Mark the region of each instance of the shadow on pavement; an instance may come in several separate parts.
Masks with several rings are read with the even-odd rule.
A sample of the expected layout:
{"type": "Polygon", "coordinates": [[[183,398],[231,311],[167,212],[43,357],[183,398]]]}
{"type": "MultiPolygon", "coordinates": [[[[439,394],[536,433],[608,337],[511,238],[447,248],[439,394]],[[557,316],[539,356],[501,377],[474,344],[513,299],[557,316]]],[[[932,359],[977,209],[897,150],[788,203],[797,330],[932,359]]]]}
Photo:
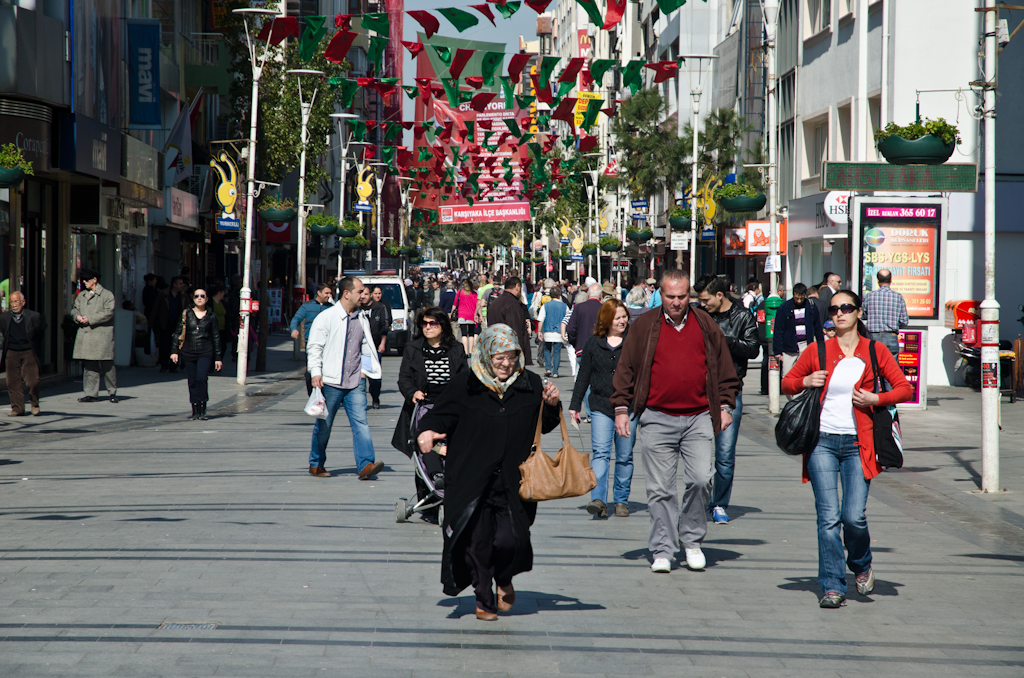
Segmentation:
{"type": "MultiPolygon", "coordinates": [[[[516,590],[516,601],[512,611],[499,613],[499,616],[519,616],[532,615],[544,611],[582,611],[605,610],[604,605],[585,603],[576,598],[559,595],[533,591],[516,590]]],[[[438,607],[453,607],[448,619],[459,619],[464,616],[475,614],[476,606],[476,600],[474,595],[439,600],[438,607]]]]}
{"type": "MultiPolygon", "coordinates": [[[[867,597],[858,595],[856,591],[856,583],[854,575],[848,574],[847,588],[848,587],[847,600],[870,604],[872,596],[899,596],[898,588],[905,586],[900,583],[887,581],[877,578],[873,592],[867,597]]],[[[822,593],[816,577],[795,577],[786,579],[791,583],[778,585],[778,589],[813,593],[816,600],[822,593]]]]}

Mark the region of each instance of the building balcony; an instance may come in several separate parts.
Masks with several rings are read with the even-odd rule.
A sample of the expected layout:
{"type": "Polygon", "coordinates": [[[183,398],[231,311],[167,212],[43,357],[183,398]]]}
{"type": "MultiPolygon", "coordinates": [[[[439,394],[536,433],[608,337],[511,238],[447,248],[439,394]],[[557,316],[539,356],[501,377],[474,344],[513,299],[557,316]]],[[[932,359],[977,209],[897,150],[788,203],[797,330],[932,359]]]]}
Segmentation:
{"type": "Polygon", "coordinates": [[[0,5],[0,94],[14,94],[60,106],[69,106],[69,63],[65,60],[66,42],[63,22],[34,11],[11,5],[0,5]]]}

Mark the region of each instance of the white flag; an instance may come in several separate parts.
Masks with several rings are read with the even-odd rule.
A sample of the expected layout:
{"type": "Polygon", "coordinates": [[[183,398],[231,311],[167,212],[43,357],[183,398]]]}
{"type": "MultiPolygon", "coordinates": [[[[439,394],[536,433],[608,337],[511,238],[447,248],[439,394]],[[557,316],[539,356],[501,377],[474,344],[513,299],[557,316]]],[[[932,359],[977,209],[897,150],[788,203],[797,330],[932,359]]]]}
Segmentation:
{"type": "Polygon", "coordinates": [[[192,176],[193,171],[192,154],[192,121],[193,113],[202,97],[202,89],[189,106],[183,108],[169,136],[164,149],[165,161],[164,172],[166,185],[173,186],[192,176]]]}

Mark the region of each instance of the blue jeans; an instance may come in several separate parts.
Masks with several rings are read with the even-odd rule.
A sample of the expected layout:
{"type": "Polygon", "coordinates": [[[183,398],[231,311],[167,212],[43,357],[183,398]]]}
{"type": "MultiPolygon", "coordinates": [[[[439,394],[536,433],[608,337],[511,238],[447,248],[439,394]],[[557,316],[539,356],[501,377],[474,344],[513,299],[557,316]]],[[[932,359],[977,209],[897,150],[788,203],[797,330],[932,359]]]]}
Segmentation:
{"type": "Polygon", "coordinates": [[[371,435],[366,416],[366,403],[365,379],[354,389],[344,389],[324,384],[323,389],[328,415],[327,420],[317,419],[313,430],[309,464],[312,468],[324,466],[326,459],[326,452],[336,413],[343,404],[352,430],[354,452],[357,472],[364,468],[366,464],[375,462],[375,455],[371,435]]]}
{"type": "Polygon", "coordinates": [[[735,467],[735,450],[742,414],[742,393],[736,393],[736,405],[733,415],[733,421],[731,425],[717,436],[715,446],[716,457],[715,462],[715,473],[709,510],[717,506],[724,509],[728,507],[730,501],[735,467]]]}
{"type": "Polygon", "coordinates": [[[814,494],[817,517],[819,560],[818,580],[823,593],[836,592],[845,595],[847,590],[846,569],[844,565],[844,542],[847,554],[845,562],[856,576],[869,570],[872,562],[870,539],[865,512],[870,480],[866,480],[863,473],[857,436],[821,433],[818,444],[808,458],[807,467],[814,494]],[[842,482],[842,500],[839,495],[838,486],[842,482]]]}
{"type": "Polygon", "coordinates": [[[562,344],[559,342],[544,342],[544,354],[545,370],[550,371],[555,375],[558,374],[561,357],[562,344]]]}
{"type": "Polygon", "coordinates": [[[630,415],[631,433],[630,438],[624,438],[617,435],[614,428],[614,419],[596,411],[592,411],[591,434],[593,452],[591,464],[598,482],[591,492],[591,499],[607,502],[611,446],[614,440],[615,448],[615,462],[613,496],[613,503],[628,503],[633,471],[633,449],[636,433],[636,418],[630,415]]]}

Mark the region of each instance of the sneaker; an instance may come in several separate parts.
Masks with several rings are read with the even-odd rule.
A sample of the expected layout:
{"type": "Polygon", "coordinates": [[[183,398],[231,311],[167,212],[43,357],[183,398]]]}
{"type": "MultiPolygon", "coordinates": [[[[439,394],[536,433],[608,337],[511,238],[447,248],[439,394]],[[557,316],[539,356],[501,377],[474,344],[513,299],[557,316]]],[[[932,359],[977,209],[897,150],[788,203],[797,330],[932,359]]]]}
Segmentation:
{"type": "Polygon", "coordinates": [[[552,376],[552,372],[549,370],[545,370],[544,376],[546,377],[550,377],[552,376]]]}
{"type": "Polygon", "coordinates": [[[651,566],[651,571],[657,573],[667,573],[671,572],[671,564],[669,558],[656,558],[651,566]]]}
{"type": "Polygon", "coordinates": [[[867,572],[856,575],[856,583],[858,594],[862,596],[866,596],[872,593],[875,583],[875,578],[873,574],[873,569],[869,568],[867,572]]]}
{"type": "Polygon", "coordinates": [[[685,550],[686,562],[688,567],[693,570],[703,570],[706,566],[706,559],[700,547],[695,548],[686,548],[685,550]]]}
{"type": "Polygon", "coordinates": [[[713,521],[717,524],[726,524],[729,522],[729,518],[724,508],[717,506],[712,508],[713,521]]]}
{"type": "Polygon", "coordinates": [[[846,597],[842,594],[838,592],[827,592],[820,601],[819,606],[821,608],[835,609],[846,605],[846,597]]]}

